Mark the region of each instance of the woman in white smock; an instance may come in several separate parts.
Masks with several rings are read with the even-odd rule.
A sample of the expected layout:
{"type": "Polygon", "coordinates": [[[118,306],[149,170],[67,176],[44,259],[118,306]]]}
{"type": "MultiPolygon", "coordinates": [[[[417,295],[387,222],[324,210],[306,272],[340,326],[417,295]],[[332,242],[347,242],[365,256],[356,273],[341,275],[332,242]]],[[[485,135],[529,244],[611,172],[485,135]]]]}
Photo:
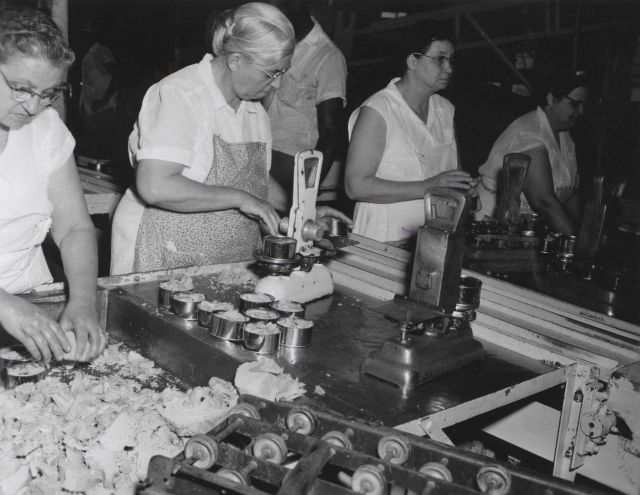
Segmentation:
{"type": "Polygon", "coordinates": [[[458,169],[457,152],[453,122],[454,107],[448,100],[436,93],[446,88],[452,76],[454,48],[447,34],[433,30],[415,44],[406,57],[406,68],[403,76],[392,80],[386,88],[376,93],[351,115],[349,122],[350,141],[345,172],[345,187],[350,198],[357,201],[354,216],[354,233],[381,241],[401,241],[412,237],[420,226],[424,225],[424,193],[427,188],[437,186],[468,190],[476,184],[468,173],[458,169]]]}
{"type": "Polygon", "coordinates": [[[74,57],[57,26],[41,12],[25,7],[0,7],[0,327],[24,344],[31,354],[46,361],[52,358],[63,359],[63,353],[72,350],[65,331],[74,331],[77,345],[75,357],[83,360],[95,358],[104,348],[107,338],[98,325],[96,310],[97,253],[94,228],[88,213],[73,155],[75,141],[55,110],[48,107],[68,89],[62,79],[74,57]],[[49,230],[60,251],[69,287],[69,299],[59,323],[17,294],[25,293],[52,280],[41,246],[49,230]]]}
{"type": "Polygon", "coordinates": [[[569,235],[576,235],[579,225],[580,211],[577,191],[578,181],[578,170],[574,142],[569,132],[582,115],[588,95],[586,78],[583,71],[562,71],[553,74],[538,91],[540,95],[540,106],[512,122],[498,138],[494,144],[487,160],[479,169],[481,182],[478,187],[482,208],[475,216],[480,220],[487,216],[492,217],[495,211],[504,156],[510,153],[525,153],[531,158],[522,194],[520,211],[524,214],[534,212],[539,213],[554,231],[569,235]]]}

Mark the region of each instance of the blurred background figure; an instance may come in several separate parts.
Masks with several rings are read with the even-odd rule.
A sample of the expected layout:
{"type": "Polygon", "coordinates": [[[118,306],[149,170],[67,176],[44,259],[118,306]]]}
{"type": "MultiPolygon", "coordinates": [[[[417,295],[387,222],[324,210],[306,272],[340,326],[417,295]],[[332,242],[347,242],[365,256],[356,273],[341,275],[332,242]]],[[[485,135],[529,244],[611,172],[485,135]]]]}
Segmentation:
{"type": "Polygon", "coordinates": [[[478,190],[483,208],[476,214],[478,219],[495,214],[496,194],[499,188],[504,156],[509,153],[524,153],[530,157],[531,161],[525,180],[520,209],[521,214],[536,212],[542,216],[553,231],[576,236],[581,214],[578,193],[578,169],[575,147],[570,131],[582,116],[589,94],[588,84],[584,71],[562,70],[550,75],[537,89],[539,106],[534,110],[523,115],[510,124],[495,142],[487,160],[479,169],[481,180],[478,190]]]}
{"type": "Polygon", "coordinates": [[[81,62],[82,78],[79,106],[81,127],[80,128],[79,152],[90,157],[100,159],[113,159],[116,154],[116,122],[119,79],[115,57],[111,50],[104,43],[103,35],[106,25],[91,20],[84,22],[82,27],[83,45],[87,50],[81,62]]]}
{"type": "Polygon", "coordinates": [[[347,69],[345,59],[342,53],[311,15],[304,0],[271,0],[271,4],[281,9],[293,25],[296,39],[296,45],[289,70],[282,77],[281,85],[270,92],[263,100],[271,121],[273,140],[272,165],[271,174],[284,187],[288,194],[292,194],[294,160],[295,154],[308,149],[320,150],[323,154],[323,167],[321,173],[321,181],[326,177],[338,155],[341,146],[346,140],[343,110],[346,103],[346,87],[347,69]]]}

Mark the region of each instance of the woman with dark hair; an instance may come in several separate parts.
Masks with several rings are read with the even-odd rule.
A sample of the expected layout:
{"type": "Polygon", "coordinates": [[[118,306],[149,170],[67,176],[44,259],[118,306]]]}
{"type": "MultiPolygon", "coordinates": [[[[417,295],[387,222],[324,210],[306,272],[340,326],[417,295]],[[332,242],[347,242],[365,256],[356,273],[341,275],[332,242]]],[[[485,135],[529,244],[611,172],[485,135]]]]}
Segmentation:
{"type": "Polygon", "coordinates": [[[73,154],[75,141],[51,104],[67,91],[64,75],[75,59],[56,24],[40,11],[25,7],[0,6],[0,326],[24,344],[31,354],[46,361],[52,358],[63,359],[63,353],[72,349],[65,331],[73,331],[77,343],[76,356],[82,360],[95,358],[104,348],[107,339],[98,326],[95,304],[97,268],[97,253],[94,228],[88,213],[73,154]],[[25,293],[52,280],[41,246],[49,230],[60,250],[69,288],[69,299],[59,323],[38,308],[14,294],[25,293]]]}
{"type": "Polygon", "coordinates": [[[453,71],[454,47],[449,36],[435,29],[409,48],[406,58],[403,77],[392,79],[388,86],[367,99],[351,116],[349,122],[350,142],[345,170],[346,191],[349,197],[357,201],[354,214],[354,233],[382,241],[401,241],[410,238],[425,221],[423,197],[426,189],[435,186],[440,186],[468,190],[476,184],[468,173],[458,169],[457,149],[453,123],[454,107],[447,99],[437,94],[449,85],[453,71]]]}
{"type": "Polygon", "coordinates": [[[583,71],[561,71],[550,76],[538,90],[539,107],[520,117],[510,124],[495,142],[487,160],[479,169],[481,184],[477,187],[483,209],[476,213],[476,219],[494,215],[500,174],[502,170],[504,156],[509,153],[524,153],[531,158],[524,186],[520,209],[523,214],[535,212],[543,216],[548,225],[555,231],[567,235],[576,235],[579,224],[580,211],[577,191],[578,179],[575,146],[569,131],[583,114],[584,106],[589,94],[587,79],[583,71]]]}

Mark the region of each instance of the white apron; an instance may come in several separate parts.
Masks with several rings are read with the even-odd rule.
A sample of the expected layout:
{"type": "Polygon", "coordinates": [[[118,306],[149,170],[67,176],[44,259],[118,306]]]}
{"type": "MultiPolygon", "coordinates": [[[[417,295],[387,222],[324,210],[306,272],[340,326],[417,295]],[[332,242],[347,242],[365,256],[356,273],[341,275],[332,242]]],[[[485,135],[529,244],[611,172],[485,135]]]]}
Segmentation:
{"type": "Polygon", "coordinates": [[[12,294],[27,292],[38,286],[53,281],[51,276],[41,246],[51,225],[51,218],[45,215],[35,213],[12,219],[0,218],[0,288],[12,294]]]}
{"type": "Polygon", "coordinates": [[[24,293],[52,280],[41,246],[52,223],[53,206],[47,194],[51,175],[67,162],[73,151],[75,141],[55,110],[46,109],[27,125],[10,131],[5,147],[0,151],[0,288],[10,293],[24,293]]]}

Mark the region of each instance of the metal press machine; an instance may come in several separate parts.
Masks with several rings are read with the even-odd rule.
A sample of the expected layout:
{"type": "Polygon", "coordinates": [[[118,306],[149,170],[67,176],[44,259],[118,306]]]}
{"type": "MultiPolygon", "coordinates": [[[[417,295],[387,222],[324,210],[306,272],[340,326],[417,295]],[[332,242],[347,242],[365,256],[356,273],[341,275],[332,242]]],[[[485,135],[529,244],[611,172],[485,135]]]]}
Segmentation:
{"type": "Polygon", "coordinates": [[[399,323],[400,335],[390,339],[367,357],[362,366],[362,372],[392,383],[403,389],[411,389],[436,377],[459,368],[481,357],[483,353],[482,345],[474,338],[469,324],[475,317],[475,310],[479,305],[481,282],[473,277],[461,277],[461,273],[465,242],[465,226],[469,210],[470,197],[459,191],[446,188],[432,188],[425,192],[425,225],[418,231],[408,298],[398,297],[375,308],[381,314],[399,323]]]}

